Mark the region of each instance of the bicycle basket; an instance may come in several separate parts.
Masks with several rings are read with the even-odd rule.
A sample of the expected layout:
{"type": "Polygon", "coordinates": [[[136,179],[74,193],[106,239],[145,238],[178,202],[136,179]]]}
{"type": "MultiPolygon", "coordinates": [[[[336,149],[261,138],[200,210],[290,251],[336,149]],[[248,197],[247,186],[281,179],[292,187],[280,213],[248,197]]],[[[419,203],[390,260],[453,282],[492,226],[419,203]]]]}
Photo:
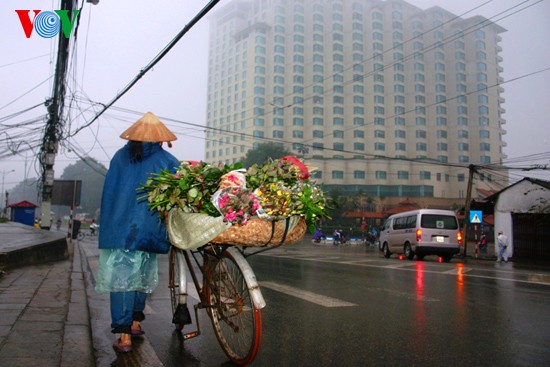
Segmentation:
{"type": "Polygon", "coordinates": [[[264,219],[254,218],[249,220],[246,225],[234,225],[214,238],[210,242],[216,244],[226,244],[242,246],[262,247],[265,246],[277,246],[283,244],[291,244],[300,241],[305,234],[307,228],[304,216],[293,216],[282,220],[274,221],[264,219]]]}

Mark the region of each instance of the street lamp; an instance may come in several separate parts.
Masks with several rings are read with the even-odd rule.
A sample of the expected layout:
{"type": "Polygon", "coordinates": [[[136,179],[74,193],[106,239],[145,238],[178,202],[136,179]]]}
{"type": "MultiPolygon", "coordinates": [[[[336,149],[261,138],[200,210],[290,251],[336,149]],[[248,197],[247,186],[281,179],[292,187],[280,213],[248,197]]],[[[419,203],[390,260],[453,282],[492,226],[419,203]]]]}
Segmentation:
{"type": "Polygon", "coordinates": [[[15,170],[13,169],[9,171],[2,171],[2,180],[1,193],[0,202],[1,214],[2,218],[5,218],[6,211],[6,207],[2,207],[5,205],[3,204],[4,202],[7,206],[7,201],[5,196],[4,188],[4,184],[5,176],[10,173],[15,172],[15,170]]]}

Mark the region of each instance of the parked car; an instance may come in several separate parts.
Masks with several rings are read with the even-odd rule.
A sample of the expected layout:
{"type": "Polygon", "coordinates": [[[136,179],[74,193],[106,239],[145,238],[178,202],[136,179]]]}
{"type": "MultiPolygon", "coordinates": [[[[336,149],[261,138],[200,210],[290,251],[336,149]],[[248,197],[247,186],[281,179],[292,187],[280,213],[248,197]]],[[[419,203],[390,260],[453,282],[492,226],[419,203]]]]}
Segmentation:
{"type": "Polygon", "coordinates": [[[453,255],[459,253],[460,246],[462,243],[462,234],[460,230],[459,223],[455,213],[449,210],[427,209],[420,209],[396,214],[389,217],[384,224],[380,234],[380,245],[384,255],[387,259],[394,253],[403,254],[407,259],[412,260],[416,254],[417,259],[421,260],[427,255],[435,255],[440,256],[444,262],[450,261],[453,255]]]}

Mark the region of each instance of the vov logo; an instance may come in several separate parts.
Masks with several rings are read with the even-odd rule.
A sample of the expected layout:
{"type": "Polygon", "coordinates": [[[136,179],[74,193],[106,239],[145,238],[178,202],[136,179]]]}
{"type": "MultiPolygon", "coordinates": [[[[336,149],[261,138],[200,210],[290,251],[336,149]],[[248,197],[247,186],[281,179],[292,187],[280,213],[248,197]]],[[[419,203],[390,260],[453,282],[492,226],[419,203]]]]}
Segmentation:
{"type": "Polygon", "coordinates": [[[15,10],[15,11],[19,17],[22,27],[27,38],[30,38],[33,30],[40,36],[44,38],[51,38],[57,35],[62,29],[65,38],[69,38],[80,10],[72,10],[73,15],[71,20],[68,15],[69,10],[59,10],[49,11],[33,10],[34,14],[33,20],[31,22],[30,15],[31,10],[15,10]]]}

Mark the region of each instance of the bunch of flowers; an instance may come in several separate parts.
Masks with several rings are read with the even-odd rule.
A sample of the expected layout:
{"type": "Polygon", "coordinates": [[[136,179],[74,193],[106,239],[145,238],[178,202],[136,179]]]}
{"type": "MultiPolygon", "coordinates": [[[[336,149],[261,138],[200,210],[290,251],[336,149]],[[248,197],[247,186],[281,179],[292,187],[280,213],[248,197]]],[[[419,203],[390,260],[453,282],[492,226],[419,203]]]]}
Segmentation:
{"type": "Polygon", "coordinates": [[[157,210],[162,220],[172,208],[177,207],[189,212],[204,213],[216,217],[221,215],[218,210],[212,202],[212,195],[219,189],[221,177],[229,172],[242,168],[242,164],[228,165],[210,165],[203,162],[191,161],[182,161],[180,165],[174,173],[169,170],[164,170],[159,173],[152,173],[149,177],[145,184],[138,188],[139,191],[145,193],[137,199],[147,198],[151,210],[157,210]]]}
{"type": "Polygon", "coordinates": [[[316,227],[317,222],[328,215],[326,211],[327,207],[327,201],[321,188],[314,182],[309,179],[309,170],[301,161],[291,155],[280,159],[267,161],[262,166],[254,165],[248,169],[246,174],[248,187],[255,189],[254,193],[260,200],[260,205],[267,215],[273,219],[281,219],[285,217],[296,215],[304,215],[309,229],[313,233],[316,227]]]}
{"type": "Polygon", "coordinates": [[[160,217],[164,219],[167,213],[174,207],[179,207],[188,212],[203,213],[216,217],[223,215],[225,221],[238,224],[245,224],[253,216],[277,220],[288,216],[303,215],[310,231],[314,232],[317,222],[327,216],[327,201],[320,187],[309,179],[309,170],[300,160],[291,155],[280,159],[270,160],[261,165],[255,164],[248,168],[243,176],[241,163],[230,165],[210,165],[203,162],[183,161],[174,173],[168,170],[151,174],[147,182],[137,189],[144,192],[143,198],[147,198],[150,208],[159,212],[160,217]]]}
{"type": "Polygon", "coordinates": [[[246,224],[251,217],[255,216],[257,211],[260,207],[258,199],[255,195],[251,193],[244,187],[240,187],[230,186],[216,192],[212,200],[214,204],[223,217],[224,221],[236,224],[246,224]]]}

